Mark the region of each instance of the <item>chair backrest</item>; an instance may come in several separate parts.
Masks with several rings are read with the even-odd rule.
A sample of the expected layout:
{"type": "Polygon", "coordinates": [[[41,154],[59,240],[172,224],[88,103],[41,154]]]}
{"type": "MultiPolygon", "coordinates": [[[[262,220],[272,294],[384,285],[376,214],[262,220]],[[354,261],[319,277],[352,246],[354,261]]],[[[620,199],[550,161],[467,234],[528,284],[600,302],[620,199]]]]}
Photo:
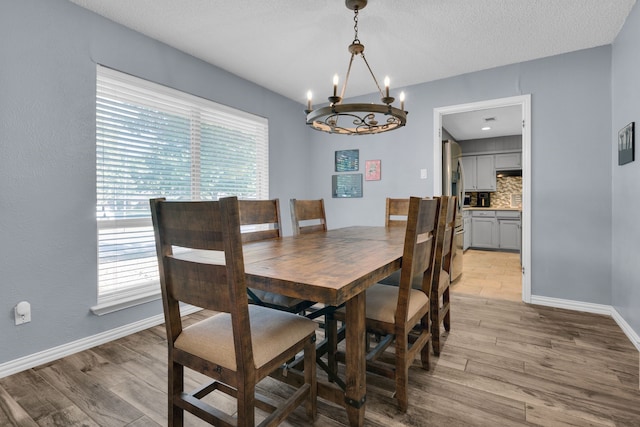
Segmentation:
{"type": "Polygon", "coordinates": [[[182,331],[179,301],[207,309],[231,314],[237,367],[253,363],[243,252],[240,231],[238,202],[236,196],[215,201],[182,202],[159,199],[150,200],[161,286],[168,341],[172,345],[182,331]]]}
{"type": "Polygon", "coordinates": [[[422,291],[429,295],[433,276],[436,236],[440,203],[440,199],[428,199],[412,197],[410,199],[405,237],[399,288],[398,305],[396,311],[396,323],[406,321],[409,305],[409,297],[412,284],[416,281],[422,281],[422,291]]]}
{"type": "Polygon", "coordinates": [[[409,198],[386,198],[386,204],[385,225],[386,227],[394,225],[406,225],[407,221],[407,217],[409,210],[409,198]]]}
{"type": "MultiPolygon", "coordinates": [[[[438,235],[436,248],[435,271],[445,270],[449,275],[451,272],[451,263],[453,252],[453,247],[455,235],[455,224],[457,216],[457,198],[454,196],[441,196],[441,207],[438,228],[438,235]]],[[[434,280],[438,279],[434,275],[434,280]]]]}
{"type": "Polygon", "coordinates": [[[281,224],[279,202],[278,198],[270,200],[238,200],[242,242],[244,243],[261,240],[273,239],[281,237],[281,224]],[[247,230],[247,226],[256,226],[256,228],[247,230]],[[262,228],[266,226],[269,228],[262,228]]]}
{"type": "Polygon", "coordinates": [[[291,199],[290,203],[293,234],[296,235],[323,231],[327,231],[326,218],[323,199],[311,200],[303,200],[291,199]]]}

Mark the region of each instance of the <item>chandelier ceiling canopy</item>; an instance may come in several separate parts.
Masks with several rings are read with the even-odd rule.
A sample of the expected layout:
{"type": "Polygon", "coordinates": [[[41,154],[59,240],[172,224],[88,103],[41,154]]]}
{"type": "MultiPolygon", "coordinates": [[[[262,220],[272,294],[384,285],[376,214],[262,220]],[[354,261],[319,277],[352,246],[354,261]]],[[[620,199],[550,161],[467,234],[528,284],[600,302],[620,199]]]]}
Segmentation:
{"type": "Polygon", "coordinates": [[[330,133],[354,135],[375,134],[397,129],[405,125],[408,112],[404,110],[404,91],[400,95],[400,109],[392,105],[396,98],[389,96],[389,77],[385,78],[384,84],[385,88],[384,93],[380,86],[364,55],[364,46],[358,38],[358,14],[367,4],[367,0],[345,0],[346,7],[354,12],[354,26],[355,34],[353,42],[349,45],[348,49],[351,55],[344,83],[339,96],[337,92],[338,82],[338,74],[333,77],[333,95],[328,97],[329,105],[322,108],[312,109],[312,92],[307,93],[306,123],[314,129],[330,133]],[[367,103],[354,103],[348,104],[342,103],[347,86],[353,62],[356,56],[360,56],[364,62],[381,96],[381,104],[367,103]]]}

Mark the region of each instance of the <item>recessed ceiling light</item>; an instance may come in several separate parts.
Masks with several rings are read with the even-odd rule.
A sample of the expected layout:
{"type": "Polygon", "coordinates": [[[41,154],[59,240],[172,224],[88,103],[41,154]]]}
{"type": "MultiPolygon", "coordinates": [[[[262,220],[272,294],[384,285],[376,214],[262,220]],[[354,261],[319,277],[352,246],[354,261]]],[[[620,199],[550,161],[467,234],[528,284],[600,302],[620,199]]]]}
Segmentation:
{"type": "Polygon", "coordinates": [[[481,130],[486,131],[492,129],[490,128],[492,127],[486,126],[481,128],[483,129],[481,130]]]}

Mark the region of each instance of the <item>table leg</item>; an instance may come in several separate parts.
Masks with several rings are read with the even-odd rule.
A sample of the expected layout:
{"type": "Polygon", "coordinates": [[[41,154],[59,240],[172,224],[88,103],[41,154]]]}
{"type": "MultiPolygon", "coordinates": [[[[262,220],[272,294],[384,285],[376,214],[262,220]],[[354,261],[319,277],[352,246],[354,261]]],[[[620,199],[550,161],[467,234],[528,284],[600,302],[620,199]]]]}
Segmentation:
{"type": "Polygon", "coordinates": [[[363,292],[347,301],[346,308],[346,381],[345,402],[350,425],[355,426],[362,427],[364,423],[366,395],[366,370],[365,347],[365,293],[363,292]]]}

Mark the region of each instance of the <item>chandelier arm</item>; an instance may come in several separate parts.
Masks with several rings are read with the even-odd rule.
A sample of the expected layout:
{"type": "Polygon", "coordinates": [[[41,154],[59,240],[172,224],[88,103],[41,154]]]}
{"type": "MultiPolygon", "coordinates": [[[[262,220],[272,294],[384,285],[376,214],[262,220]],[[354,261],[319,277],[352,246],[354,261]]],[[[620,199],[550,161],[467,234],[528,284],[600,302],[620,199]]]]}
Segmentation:
{"type": "Polygon", "coordinates": [[[350,74],[355,53],[352,53],[350,59],[345,79],[340,95],[341,99],[344,99],[344,97],[346,90],[350,74]]]}
{"type": "Polygon", "coordinates": [[[364,52],[361,53],[362,58],[366,65],[372,77],[372,78],[378,89],[381,97],[385,96],[373,72],[364,54],[364,52]]]}

